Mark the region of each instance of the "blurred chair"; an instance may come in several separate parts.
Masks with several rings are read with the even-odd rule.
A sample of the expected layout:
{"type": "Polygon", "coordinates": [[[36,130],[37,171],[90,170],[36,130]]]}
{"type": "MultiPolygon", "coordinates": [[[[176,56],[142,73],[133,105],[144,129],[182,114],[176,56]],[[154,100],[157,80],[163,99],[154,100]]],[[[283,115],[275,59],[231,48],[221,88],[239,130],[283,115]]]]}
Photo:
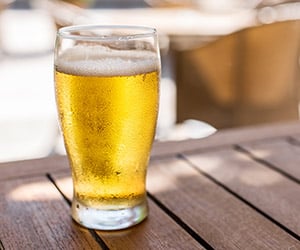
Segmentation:
{"type": "Polygon", "coordinates": [[[217,128],[231,127],[270,122],[298,119],[299,89],[299,57],[300,35],[300,20],[294,20],[263,25],[246,29],[221,38],[207,45],[194,49],[175,52],[176,64],[177,102],[177,121],[181,122],[187,119],[197,119],[207,122],[217,128]]]}

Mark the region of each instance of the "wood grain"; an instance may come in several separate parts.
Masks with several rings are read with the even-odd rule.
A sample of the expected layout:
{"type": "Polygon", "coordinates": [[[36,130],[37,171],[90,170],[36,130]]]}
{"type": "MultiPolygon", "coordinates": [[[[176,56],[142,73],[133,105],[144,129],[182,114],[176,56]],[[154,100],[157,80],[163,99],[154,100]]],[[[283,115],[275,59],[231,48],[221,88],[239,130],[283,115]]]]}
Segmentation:
{"type": "Polygon", "coordinates": [[[53,157],[46,158],[27,160],[14,162],[0,163],[0,181],[2,180],[16,178],[25,177],[29,177],[35,175],[45,174],[51,171],[61,170],[64,169],[69,169],[67,159],[65,156],[51,156],[53,157]]]}
{"type": "Polygon", "coordinates": [[[262,211],[292,231],[299,236],[300,234],[300,198],[300,185],[277,172],[271,169],[267,166],[258,162],[253,161],[249,156],[240,152],[229,149],[224,149],[216,151],[196,154],[188,154],[184,156],[196,167],[207,174],[226,187],[249,202],[262,211]]]}
{"type": "Polygon", "coordinates": [[[72,221],[69,215],[69,207],[60,194],[46,177],[42,176],[19,180],[0,181],[0,217],[1,225],[0,236],[4,249],[95,249],[99,249],[99,246],[87,230],[76,225],[72,221]]]}
{"type": "MultiPolygon", "coordinates": [[[[288,234],[241,201],[213,182],[200,174],[185,161],[177,159],[168,159],[163,161],[156,161],[150,168],[148,174],[148,190],[172,211],[193,229],[213,247],[217,249],[287,249],[290,247],[300,247],[300,243],[288,234]]],[[[201,165],[213,172],[222,172],[226,177],[226,173],[219,169],[225,166],[222,161],[223,155],[216,154],[214,158],[203,158],[201,165]]],[[[196,157],[191,156],[191,160],[199,164],[196,157]]]]}
{"type": "Polygon", "coordinates": [[[300,145],[291,144],[286,140],[282,140],[276,139],[278,140],[273,140],[263,141],[251,143],[244,143],[239,145],[257,159],[267,162],[272,166],[277,169],[295,178],[300,182],[300,145]]]}
{"type": "MultiPolygon", "coordinates": [[[[205,249],[177,224],[155,204],[148,198],[149,209],[150,211],[147,220],[138,225],[128,229],[113,232],[105,231],[96,231],[97,233],[110,249],[126,249],[130,250],[141,249],[153,249],[157,250],[170,249],[205,249]]],[[[67,198],[71,200],[72,196],[72,181],[69,175],[61,173],[52,175],[57,185],[67,198]]]]}

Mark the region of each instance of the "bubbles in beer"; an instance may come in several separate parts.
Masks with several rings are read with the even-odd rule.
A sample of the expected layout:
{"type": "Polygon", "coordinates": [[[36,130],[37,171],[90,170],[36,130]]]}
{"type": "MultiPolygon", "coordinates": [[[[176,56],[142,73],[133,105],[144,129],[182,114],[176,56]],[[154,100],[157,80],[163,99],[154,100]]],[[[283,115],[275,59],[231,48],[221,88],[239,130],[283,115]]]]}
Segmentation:
{"type": "Polygon", "coordinates": [[[117,50],[102,46],[94,46],[90,47],[78,45],[61,53],[56,60],[56,70],[69,74],[75,75],[98,76],[121,76],[134,75],[151,72],[158,70],[158,60],[155,53],[151,51],[141,50],[117,50]]]}
{"type": "Polygon", "coordinates": [[[83,47],[83,45],[78,45],[65,51],[57,56],[55,77],[56,87],[56,95],[60,114],[62,130],[66,143],[66,148],[72,162],[73,176],[76,200],[83,206],[88,206],[105,209],[132,207],[143,202],[145,197],[145,175],[152,143],[154,137],[158,108],[159,80],[159,60],[155,52],[142,50],[124,51],[99,46],[93,47],[83,47]]]}

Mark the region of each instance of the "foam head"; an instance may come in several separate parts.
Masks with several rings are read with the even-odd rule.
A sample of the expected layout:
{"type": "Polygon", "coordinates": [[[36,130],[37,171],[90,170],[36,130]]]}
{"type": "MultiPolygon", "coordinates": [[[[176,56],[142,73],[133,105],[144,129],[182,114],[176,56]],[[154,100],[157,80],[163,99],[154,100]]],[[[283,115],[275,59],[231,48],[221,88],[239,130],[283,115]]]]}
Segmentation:
{"type": "Polygon", "coordinates": [[[119,76],[141,74],[151,72],[159,69],[159,62],[156,55],[153,51],[141,50],[118,50],[96,45],[98,46],[88,46],[78,45],[66,50],[57,56],[56,61],[56,70],[69,74],[76,75],[99,76],[114,76],[121,75],[119,76]]]}

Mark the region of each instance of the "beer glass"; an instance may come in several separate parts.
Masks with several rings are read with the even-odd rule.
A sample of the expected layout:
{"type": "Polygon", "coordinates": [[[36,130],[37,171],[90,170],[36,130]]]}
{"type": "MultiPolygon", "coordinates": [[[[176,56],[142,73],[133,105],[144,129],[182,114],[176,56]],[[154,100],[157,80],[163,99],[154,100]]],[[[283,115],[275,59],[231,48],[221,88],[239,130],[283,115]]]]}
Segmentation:
{"type": "Polygon", "coordinates": [[[156,30],[148,27],[83,25],[66,27],[60,29],[57,34],[55,50],[55,92],[60,124],[67,154],[72,172],[73,187],[72,216],[74,220],[85,227],[94,229],[111,230],[126,228],[136,224],[146,218],[148,212],[145,187],[146,173],[151,147],[154,138],[158,111],[160,68],[160,60],[157,35],[156,30]]]}

